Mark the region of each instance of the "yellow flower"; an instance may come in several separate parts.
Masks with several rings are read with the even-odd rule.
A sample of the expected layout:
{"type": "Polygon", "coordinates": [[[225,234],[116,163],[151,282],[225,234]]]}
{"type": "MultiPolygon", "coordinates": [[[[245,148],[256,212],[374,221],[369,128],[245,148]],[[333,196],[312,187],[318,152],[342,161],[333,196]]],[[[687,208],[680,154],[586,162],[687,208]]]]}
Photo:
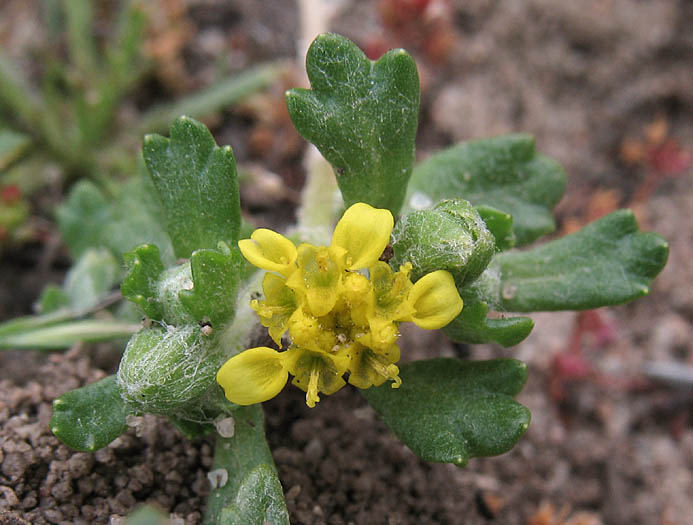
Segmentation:
{"type": "Polygon", "coordinates": [[[286,352],[263,347],[251,348],[229,359],[219,370],[217,379],[229,400],[240,405],[248,405],[271,399],[283,388],[291,373],[295,385],[306,391],[306,403],[312,408],[319,400],[319,393],[332,394],[345,385],[344,375],[348,373],[348,383],[360,388],[380,385],[389,379],[395,389],[401,384],[397,362],[400,357],[398,323],[409,321],[427,329],[441,328],[457,316],[463,307],[451,274],[441,270],[425,275],[415,283],[410,281],[411,264],[407,263],[394,272],[387,263],[379,260],[389,241],[394,222],[390,211],[358,203],[350,207],[337,224],[329,247],[302,244],[298,247],[278,233],[264,229],[255,230],[250,239],[239,241],[239,248],[246,259],[254,265],[269,272],[263,279],[264,300],[250,302],[274,341],[281,349],[284,336],[288,330],[290,344],[286,352]]]}

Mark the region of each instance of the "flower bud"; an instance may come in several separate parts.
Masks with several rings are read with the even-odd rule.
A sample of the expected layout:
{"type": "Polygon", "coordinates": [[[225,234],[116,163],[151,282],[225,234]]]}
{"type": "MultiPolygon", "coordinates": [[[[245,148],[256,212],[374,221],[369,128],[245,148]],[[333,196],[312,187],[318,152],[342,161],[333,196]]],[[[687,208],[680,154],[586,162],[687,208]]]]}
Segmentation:
{"type": "Polygon", "coordinates": [[[412,280],[416,280],[428,273],[438,270],[447,270],[453,275],[456,285],[461,287],[475,280],[486,268],[495,250],[494,238],[477,211],[468,201],[460,199],[442,201],[431,209],[415,211],[401,217],[392,233],[392,246],[394,254],[390,262],[392,267],[396,268],[409,261],[413,266],[412,280]]]}
{"type": "Polygon", "coordinates": [[[117,376],[121,396],[138,411],[163,415],[179,414],[184,407],[189,406],[215,384],[215,376],[224,359],[224,355],[216,344],[207,337],[202,336],[200,327],[196,325],[163,328],[158,326],[143,329],[132,336],[126,348],[120,364],[117,376]]]}

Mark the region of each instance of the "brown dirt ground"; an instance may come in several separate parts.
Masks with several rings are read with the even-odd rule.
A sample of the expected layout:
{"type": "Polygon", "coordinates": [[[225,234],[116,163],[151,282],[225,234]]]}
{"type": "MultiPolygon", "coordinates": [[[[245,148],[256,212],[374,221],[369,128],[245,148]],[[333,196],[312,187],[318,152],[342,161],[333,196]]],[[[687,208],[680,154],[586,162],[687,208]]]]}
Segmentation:
{"type": "MultiPolygon", "coordinates": [[[[441,335],[407,330],[403,352],[407,359],[464,354],[477,358],[514,356],[529,362],[530,380],[518,399],[532,410],[531,428],[514,450],[500,457],[472,460],[466,469],[421,462],[391,435],[355,390],[344,389],[311,411],[303,404],[300,391],[290,388],[266,406],[268,432],[293,523],[474,524],[686,524],[693,515],[693,395],[690,390],[641,382],[643,362],[654,360],[693,364],[693,223],[689,218],[693,197],[690,172],[665,182],[636,208],[644,228],[659,232],[670,241],[671,258],[648,298],[603,313],[618,337],[600,350],[588,338],[583,350],[606,381],[585,380],[567,384],[562,402],[549,395],[552,357],[566,348],[576,315],[572,313],[536,314],[536,329],[527,341],[510,350],[490,345],[470,348],[454,347],[441,335]]],[[[419,41],[402,35],[409,29],[382,31],[374,2],[347,0],[333,27],[365,46],[375,46],[373,34],[388,46],[412,48],[421,70],[423,93],[419,156],[456,141],[514,131],[533,132],[540,150],[564,163],[569,175],[568,194],[557,210],[563,231],[594,214],[596,196],[608,194],[619,205],[627,204],[645,176],[645,169],[623,163],[618,153],[625,139],[643,140],[646,126],[659,118],[669,123],[669,134],[693,152],[693,95],[689,70],[693,61],[692,4],[686,1],[586,0],[569,3],[535,0],[499,3],[476,0],[449,2],[446,22],[427,31],[424,22],[417,27],[419,41]],[[444,32],[449,41],[441,55],[426,49],[427,38],[444,32]]],[[[100,346],[50,356],[29,352],[6,352],[0,355],[0,524],[43,523],[115,523],[141,502],[154,502],[182,523],[198,523],[203,509],[212,450],[209,442],[187,442],[165,421],[149,416],[105,449],[93,455],[72,452],[49,433],[50,401],[64,392],[113,372],[118,353],[100,346]]],[[[190,18],[198,28],[183,50],[184,66],[201,82],[212,77],[220,61],[230,70],[261,59],[293,56],[297,18],[289,2],[191,2],[190,18]]],[[[300,154],[280,112],[266,122],[247,108],[212,120],[219,142],[232,144],[241,162],[257,162],[282,177],[288,190],[258,201],[247,211],[277,228],[291,216],[293,193],[301,184],[300,154]]],[[[45,281],[59,279],[60,262],[48,269],[40,247],[11,249],[2,256],[1,316],[25,314],[45,281]]],[[[279,88],[268,107],[281,105],[279,88]]],[[[165,80],[157,89],[166,97],[165,80]]]]}

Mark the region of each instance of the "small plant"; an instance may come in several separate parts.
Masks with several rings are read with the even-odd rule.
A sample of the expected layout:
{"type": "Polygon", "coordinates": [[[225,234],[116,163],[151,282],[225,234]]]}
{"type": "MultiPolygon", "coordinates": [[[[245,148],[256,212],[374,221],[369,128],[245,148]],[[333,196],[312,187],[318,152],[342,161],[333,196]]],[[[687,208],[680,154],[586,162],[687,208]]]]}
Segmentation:
{"type": "MultiPolygon", "coordinates": [[[[117,181],[134,170],[137,156],[133,154],[133,147],[145,132],[162,131],[181,113],[200,118],[226,107],[269,85],[283,70],[278,64],[264,64],[230,78],[220,78],[214,85],[170,103],[151,107],[127,121],[121,118],[122,103],[152,70],[152,61],[142,53],[147,23],[145,11],[139,2],[121,2],[115,10],[116,22],[107,38],[97,39],[95,35],[95,5],[89,0],[72,0],[61,2],[48,2],[42,6],[49,43],[37,52],[42,63],[40,89],[36,90],[18,67],[0,52],[0,172],[3,186],[16,185],[28,196],[47,183],[43,167],[48,164],[58,165],[68,183],[85,177],[97,182],[110,193],[119,193],[120,187],[117,181]]],[[[20,215],[17,206],[28,207],[21,197],[10,211],[4,201],[0,207],[0,231],[11,234],[20,226],[27,214],[20,215]]],[[[0,234],[0,247],[4,238],[0,234]]]]}
{"type": "MultiPolygon", "coordinates": [[[[410,320],[425,329],[442,329],[454,341],[512,346],[523,340],[533,328],[532,318],[504,313],[590,308],[625,303],[647,294],[652,280],[667,262],[668,244],[656,234],[639,232],[633,213],[621,209],[566,237],[518,251],[555,229],[551,210],[564,192],[565,174],[555,161],[536,153],[531,136],[513,135],[459,144],[414,165],[419,93],[417,67],[404,50],[393,50],[372,62],[350,41],[338,35],[323,34],[313,42],[306,60],[311,89],[294,89],[285,94],[289,112],[298,131],[318,148],[332,166],[343,201],[335,198],[333,179],[317,168],[310,174],[296,226],[283,235],[268,229],[253,229],[241,220],[235,160],[230,147],[218,147],[206,127],[186,116],[173,123],[169,138],[151,134],[144,139],[144,159],[149,173],[113,204],[89,186],[78,187],[58,215],[65,240],[78,261],[63,288],[44,293],[45,316],[73,315],[67,324],[46,323],[23,334],[56,339],[51,330],[84,337],[68,327],[89,321],[100,338],[108,338],[103,319],[74,320],[98,308],[118,276],[120,256],[128,267],[121,286],[123,296],[140,309],[145,321],[129,339],[117,374],[64,395],[55,401],[51,430],[73,449],[91,451],[104,447],[127,428],[127,416],[151,413],[167,417],[190,439],[216,432],[215,485],[206,508],[205,523],[289,523],[282,490],[264,434],[261,402],[278,395],[291,375],[310,406],[349,383],[358,389],[395,434],[423,460],[464,465],[473,457],[498,455],[510,450],[528,428],[531,414],[513,399],[526,382],[527,365],[510,357],[479,362],[440,357],[400,365],[399,324],[410,320]],[[89,302],[74,291],[80,282],[93,283],[89,302]]],[[[132,315],[110,306],[116,324],[132,315]]]]}

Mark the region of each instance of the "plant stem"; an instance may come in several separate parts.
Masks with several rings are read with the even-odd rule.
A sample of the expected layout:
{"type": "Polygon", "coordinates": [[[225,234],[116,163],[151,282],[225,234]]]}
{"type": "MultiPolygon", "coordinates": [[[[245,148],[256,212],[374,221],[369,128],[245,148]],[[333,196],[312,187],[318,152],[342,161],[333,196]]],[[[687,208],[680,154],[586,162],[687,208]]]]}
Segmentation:
{"type": "Polygon", "coordinates": [[[329,243],[329,236],[340,209],[343,205],[331,165],[324,159],[315,147],[311,145],[306,153],[305,163],[307,172],[305,185],[301,195],[301,205],[297,213],[298,220],[297,228],[302,237],[306,237],[323,244],[329,243]]]}

